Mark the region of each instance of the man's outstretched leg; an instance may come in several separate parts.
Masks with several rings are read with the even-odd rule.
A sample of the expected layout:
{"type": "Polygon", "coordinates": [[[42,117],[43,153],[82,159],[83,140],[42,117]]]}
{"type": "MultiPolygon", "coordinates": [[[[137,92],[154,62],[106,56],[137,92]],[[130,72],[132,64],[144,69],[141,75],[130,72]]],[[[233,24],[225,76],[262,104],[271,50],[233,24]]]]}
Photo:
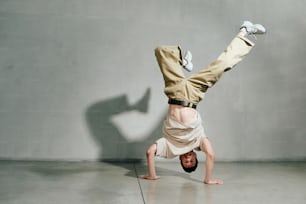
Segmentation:
{"type": "Polygon", "coordinates": [[[239,33],[231,42],[221,55],[214,61],[205,68],[193,75],[188,79],[188,83],[193,87],[192,89],[199,95],[204,94],[208,88],[212,87],[215,83],[219,80],[223,73],[231,69],[237,65],[251,50],[255,44],[250,40],[246,37],[249,35],[264,34],[266,31],[262,25],[258,24],[253,24],[249,21],[245,21],[242,25],[239,33]]]}

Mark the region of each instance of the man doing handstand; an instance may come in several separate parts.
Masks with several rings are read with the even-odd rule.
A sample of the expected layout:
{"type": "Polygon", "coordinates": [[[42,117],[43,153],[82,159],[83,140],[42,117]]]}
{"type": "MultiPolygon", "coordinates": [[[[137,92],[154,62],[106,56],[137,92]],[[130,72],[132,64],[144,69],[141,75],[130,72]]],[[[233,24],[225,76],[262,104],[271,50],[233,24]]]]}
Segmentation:
{"type": "Polygon", "coordinates": [[[196,109],[197,104],[202,100],[207,89],[211,87],[219,80],[223,73],[231,69],[241,61],[250,51],[255,44],[247,38],[248,35],[263,34],[267,31],[261,24],[254,24],[249,21],[244,21],[237,36],[236,36],[225,50],[219,57],[205,68],[187,78],[184,75],[182,67],[188,71],[192,70],[193,66],[191,62],[192,56],[188,50],[183,57],[179,46],[160,46],[155,49],[155,54],[166,85],[164,91],[168,98],[169,107],[167,116],[163,124],[163,137],[159,139],[147,149],[146,154],[148,169],[148,175],[143,176],[144,179],[155,180],[160,178],[156,174],[154,157],[157,156],[165,158],[172,158],[179,156],[182,167],[185,171],[189,173],[196,170],[198,163],[197,156],[194,150],[203,151],[206,155],[206,163],[205,161],[206,171],[204,181],[205,184],[223,184],[222,180],[212,179],[212,172],[214,164],[214,151],[208,138],[205,134],[200,115],[196,109]]]}

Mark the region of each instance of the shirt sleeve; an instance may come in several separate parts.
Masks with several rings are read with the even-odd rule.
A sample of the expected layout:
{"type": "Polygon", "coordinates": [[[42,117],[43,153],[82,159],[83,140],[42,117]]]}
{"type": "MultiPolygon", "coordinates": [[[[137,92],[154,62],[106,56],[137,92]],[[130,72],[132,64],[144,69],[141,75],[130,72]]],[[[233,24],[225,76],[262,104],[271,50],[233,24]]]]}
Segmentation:
{"type": "Polygon", "coordinates": [[[166,140],[165,138],[161,138],[156,141],[157,148],[156,153],[155,155],[159,157],[166,158],[167,158],[167,145],[166,140]]]}
{"type": "Polygon", "coordinates": [[[203,139],[208,138],[207,136],[203,136],[200,138],[200,142],[199,146],[194,149],[194,150],[199,151],[203,151],[203,153],[205,149],[203,145],[202,146],[203,142],[203,139]]]}

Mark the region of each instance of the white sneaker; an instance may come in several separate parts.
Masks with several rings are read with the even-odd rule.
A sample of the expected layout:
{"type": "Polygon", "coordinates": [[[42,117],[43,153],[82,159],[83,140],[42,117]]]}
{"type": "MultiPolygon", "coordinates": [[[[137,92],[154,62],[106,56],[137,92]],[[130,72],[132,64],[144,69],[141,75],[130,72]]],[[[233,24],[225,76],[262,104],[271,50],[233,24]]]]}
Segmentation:
{"type": "Polygon", "coordinates": [[[244,21],[240,28],[241,29],[245,28],[246,31],[248,35],[263,34],[267,33],[266,32],[266,30],[264,26],[260,24],[253,24],[252,22],[248,21],[244,21]]]}
{"type": "Polygon", "coordinates": [[[190,72],[191,70],[192,72],[193,66],[193,65],[191,61],[192,59],[192,55],[190,51],[186,51],[186,52],[182,60],[183,60],[183,68],[190,72]]]}

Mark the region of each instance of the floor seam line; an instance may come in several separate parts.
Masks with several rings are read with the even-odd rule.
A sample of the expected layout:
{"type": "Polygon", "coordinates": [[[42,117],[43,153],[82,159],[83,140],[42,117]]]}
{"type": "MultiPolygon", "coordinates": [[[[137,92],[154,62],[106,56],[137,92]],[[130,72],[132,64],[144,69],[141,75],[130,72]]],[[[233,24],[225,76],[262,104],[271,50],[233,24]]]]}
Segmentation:
{"type": "Polygon", "coordinates": [[[134,169],[137,179],[138,184],[140,191],[143,202],[145,204],[145,201],[142,189],[140,182],[139,176],[137,171],[136,166],[137,165],[133,164],[134,169]]]}

